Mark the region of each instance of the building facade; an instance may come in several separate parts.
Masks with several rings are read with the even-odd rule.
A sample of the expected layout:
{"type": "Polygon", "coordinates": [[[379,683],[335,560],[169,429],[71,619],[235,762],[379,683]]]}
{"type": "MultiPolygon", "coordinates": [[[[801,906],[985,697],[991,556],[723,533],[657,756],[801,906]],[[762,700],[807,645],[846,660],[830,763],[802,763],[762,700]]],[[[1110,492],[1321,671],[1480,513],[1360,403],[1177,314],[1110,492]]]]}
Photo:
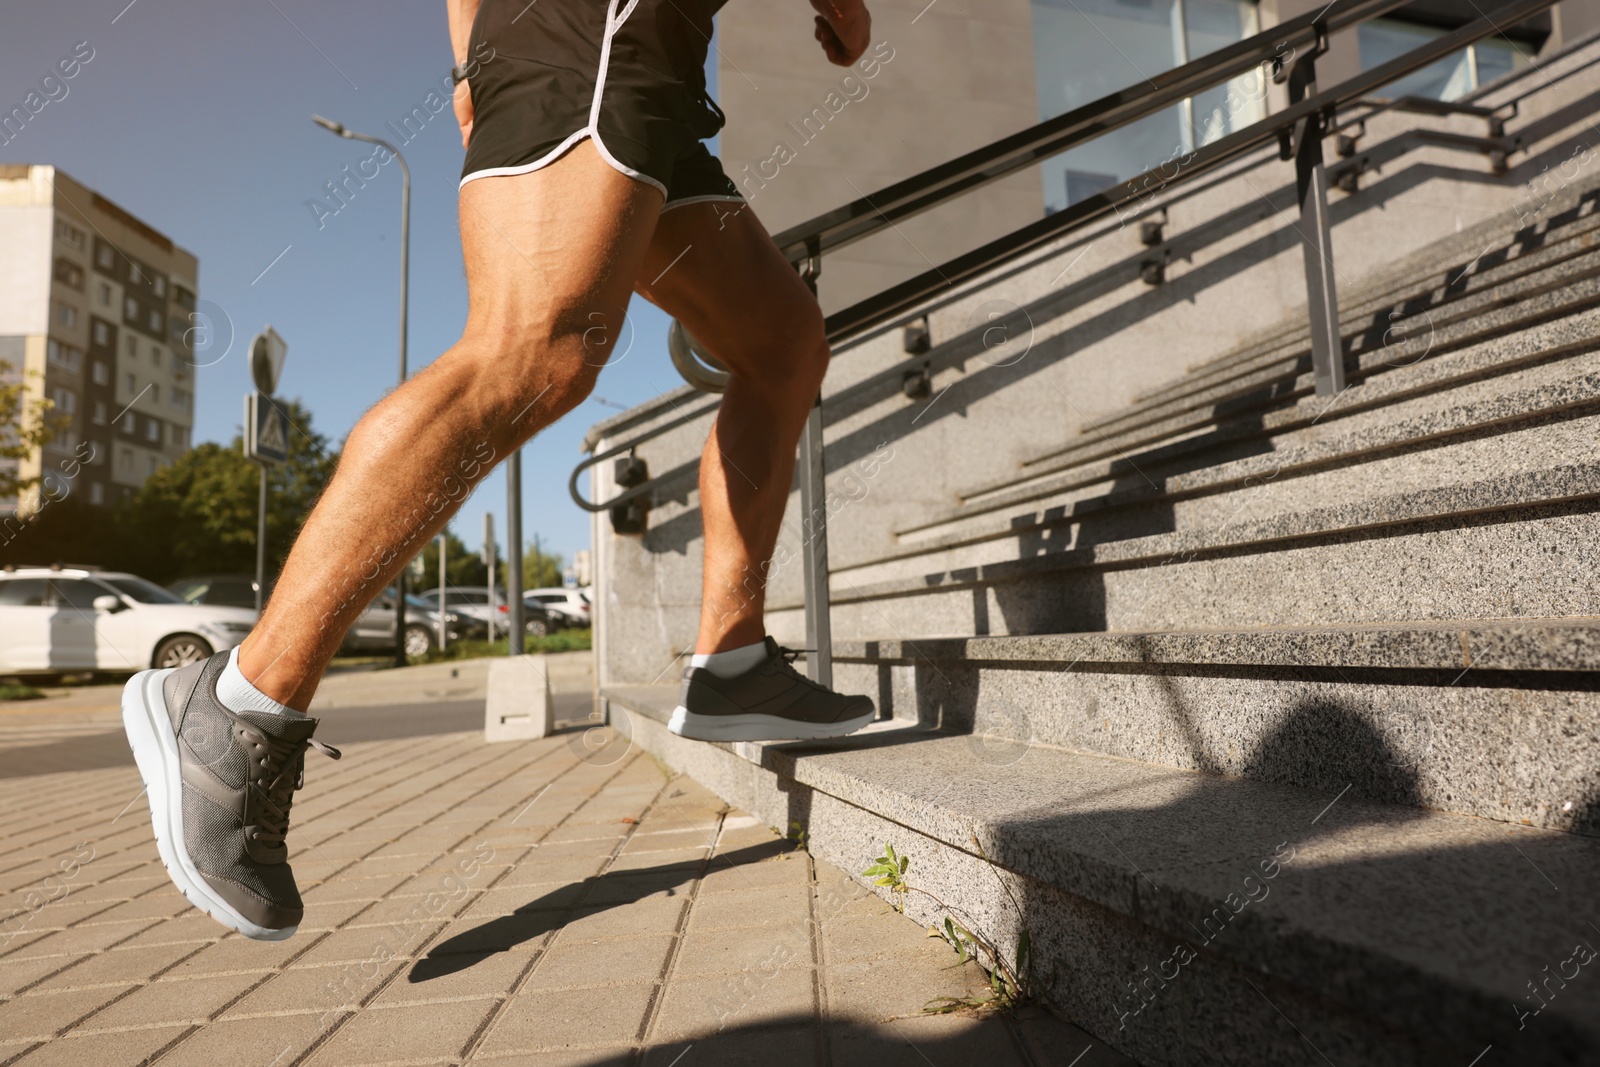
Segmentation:
{"type": "Polygon", "coordinates": [[[197,297],[198,259],[116,204],[49,165],[0,164],[0,358],[27,381],[30,394],[50,399],[60,426],[48,444],[14,465],[21,477],[42,479],[39,487],[18,499],[0,500],[0,512],[31,513],[45,500],[70,495],[100,507],[136,490],[151,475],[190,448],[195,406],[195,371],[189,334],[197,297]]]}
{"type": "MultiPolygon", "coordinates": [[[[808,5],[749,2],[728,4],[719,15],[715,57],[717,96],[729,119],[718,146],[726,169],[774,233],[977,148],[1325,5],[1327,0],[924,0],[870,0],[876,48],[851,71],[827,65],[811,40],[813,13],[808,5]]],[[[1231,132],[1286,104],[1285,91],[1258,71],[1088,144],[826,257],[819,289],[824,308],[833,311],[1231,132]]],[[[1394,93],[1452,99],[1600,28],[1600,0],[1567,0],[1545,14],[1403,80],[1394,93]]],[[[1328,54],[1318,61],[1319,83],[1332,85],[1483,15],[1473,0],[1416,0],[1388,17],[1333,36],[1328,54]]]]}

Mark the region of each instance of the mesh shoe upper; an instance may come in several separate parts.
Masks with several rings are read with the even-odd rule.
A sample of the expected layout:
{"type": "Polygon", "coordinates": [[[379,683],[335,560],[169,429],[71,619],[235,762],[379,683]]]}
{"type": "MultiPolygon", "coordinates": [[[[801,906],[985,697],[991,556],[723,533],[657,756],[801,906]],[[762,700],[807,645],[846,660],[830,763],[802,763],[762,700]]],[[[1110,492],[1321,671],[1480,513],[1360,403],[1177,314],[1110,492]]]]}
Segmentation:
{"type": "Polygon", "coordinates": [[[695,714],[705,716],[759,714],[808,723],[834,723],[858,718],[871,713],[874,707],[871,698],[838,694],[799,673],[792,664],[799,652],[779,646],[770,636],[765,639],[768,655],[762,664],[734,678],[722,678],[703,668],[687,667],[683,673],[682,706],[695,714]]]}
{"type": "Polygon", "coordinates": [[[216,698],[216,682],[229,657],[225,652],[173,673],[165,685],[166,704],[178,742],[183,786],[183,845],[198,872],[227,902],[252,921],[270,928],[297,925],[304,909],[287,858],[286,837],[294,790],[301,784],[305,749],[314,746],[337,758],[336,751],[311,739],[318,721],[311,717],[228,711],[216,698]]]}

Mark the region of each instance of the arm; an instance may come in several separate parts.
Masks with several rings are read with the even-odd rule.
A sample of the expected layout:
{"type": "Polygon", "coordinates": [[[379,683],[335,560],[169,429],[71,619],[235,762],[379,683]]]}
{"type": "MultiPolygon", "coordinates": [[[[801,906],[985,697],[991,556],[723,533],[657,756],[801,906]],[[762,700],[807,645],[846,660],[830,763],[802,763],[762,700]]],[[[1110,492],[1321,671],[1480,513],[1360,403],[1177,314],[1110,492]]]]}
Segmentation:
{"type": "MultiPolygon", "coordinates": [[[[468,59],[471,31],[481,0],[446,0],[448,23],[454,61],[457,65],[466,66],[468,59]]],[[[468,81],[462,81],[454,87],[453,102],[454,110],[462,131],[462,140],[464,147],[469,140],[473,121],[473,107],[468,81]]]]}
{"type": "Polygon", "coordinates": [[[815,38],[822,46],[830,62],[840,66],[849,66],[863,54],[871,40],[871,18],[863,0],[811,0],[811,5],[817,14],[815,20],[815,38]]]}

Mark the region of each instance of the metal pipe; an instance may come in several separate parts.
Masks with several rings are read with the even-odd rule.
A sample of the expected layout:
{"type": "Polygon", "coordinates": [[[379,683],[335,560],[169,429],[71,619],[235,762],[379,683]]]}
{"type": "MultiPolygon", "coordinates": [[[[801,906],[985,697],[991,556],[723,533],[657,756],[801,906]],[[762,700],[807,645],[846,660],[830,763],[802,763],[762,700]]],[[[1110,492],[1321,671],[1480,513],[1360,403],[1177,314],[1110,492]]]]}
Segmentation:
{"type": "Polygon", "coordinates": [[[506,526],[507,548],[507,601],[509,612],[508,639],[508,654],[515,656],[524,653],[525,620],[522,590],[521,469],[521,449],[517,448],[507,457],[506,468],[508,515],[506,526]]]}

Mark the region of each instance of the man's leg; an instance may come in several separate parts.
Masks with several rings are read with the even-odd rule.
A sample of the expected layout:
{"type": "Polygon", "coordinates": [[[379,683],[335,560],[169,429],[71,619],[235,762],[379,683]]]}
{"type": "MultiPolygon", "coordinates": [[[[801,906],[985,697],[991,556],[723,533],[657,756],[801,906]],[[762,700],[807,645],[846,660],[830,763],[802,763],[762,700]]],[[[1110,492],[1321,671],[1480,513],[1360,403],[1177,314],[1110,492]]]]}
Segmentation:
{"type": "Polygon", "coordinates": [[[585,399],[610,350],[650,243],[662,197],[655,189],[617,173],[586,140],[554,164],[529,174],[475,180],[461,191],[460,219],[469,292],[469,316],[461,341],[368,412],[348,437],[335,476],[300,533],[262,618],[239,652],[239,669],[261,692],[296,709],[305,709],[346,630],[369,602],[447,522],[473,487],[500,459],[585,399]]]}
{"type": "Polygon", "coordinates": [[[676,318],[730,371],[730,381],[701,459],[700,496],[705,542],[702,608],[697,653],[685,680],[682,701],[668,725],[675,734],[705,740],[770,740],[831,737],[849,733],[871,722],[874,707],[868,698],[837,695],[801,677],[765,633],[763,612],[769,569],[793,476],[796,445],[830,358],[821,313],[814,296],[781,255],[748,206],[736,212],[730,204],[700,203],[663,212],[647,257],[639,291],[676,318]]]}
{"type": "Polygon", "coordinates": [[[768,571],[791,485],[798,439],[830,359],[821,312],[814,296],[778,250],[750,208],[726,203],[699,203],[663,212],[646,260],[639,292],[679,320],[730,372],[730,379],[702,457],[699,486],[705,545],[702,612],[696,653],[714,653],[758,642],[764,637],[763,611],[768,571]]]}

